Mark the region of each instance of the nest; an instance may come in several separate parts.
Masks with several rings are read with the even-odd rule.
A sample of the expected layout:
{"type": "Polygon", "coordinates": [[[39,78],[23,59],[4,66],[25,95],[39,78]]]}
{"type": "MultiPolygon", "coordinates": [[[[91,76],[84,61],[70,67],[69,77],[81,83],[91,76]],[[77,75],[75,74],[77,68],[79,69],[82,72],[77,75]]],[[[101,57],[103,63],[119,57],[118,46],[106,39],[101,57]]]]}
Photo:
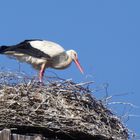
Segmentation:
{"type": "Polygon", "coordinates": [[[93,138],[97,139],[120,140],[128,140],[128,135],[127,130],[120,121],[109,109],[105,107],[101,101],[94,98],[89,88],[83,84],[77,84],[69,80],[58,79],[57,77],[53,78],[47,78],[47,84],[42,84],[35,81],[37,80],[25,80],[25,76],[17,74],[9,73],[5,73],[1,72],[0,75],[0,129],[9,128],[15,132],[21,133],[26,131],[29,133],[34,133],[33,131],[37,131],[35,133],[40,133],[44,136],[55,137],[62,139],[93,139],[93,138]]]}

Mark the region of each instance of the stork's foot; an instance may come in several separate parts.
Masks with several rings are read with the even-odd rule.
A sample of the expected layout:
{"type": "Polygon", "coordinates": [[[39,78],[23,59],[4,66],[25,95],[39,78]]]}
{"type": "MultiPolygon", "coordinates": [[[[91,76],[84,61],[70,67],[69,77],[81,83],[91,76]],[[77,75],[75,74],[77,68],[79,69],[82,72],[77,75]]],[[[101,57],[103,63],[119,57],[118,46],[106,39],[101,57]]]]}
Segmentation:
{"type": "Polygon", "coordinates": [[[37,81],[38,84],[42,84],[43,82],[39,80],[40,81],[37,81]]]}
{"type": "Polygon", "coordinates": [[[36,84],[35,84],[37,88],[42,88],[46,86],[46,84],[42,82],[38,81],[36,81],[36,84]]]}

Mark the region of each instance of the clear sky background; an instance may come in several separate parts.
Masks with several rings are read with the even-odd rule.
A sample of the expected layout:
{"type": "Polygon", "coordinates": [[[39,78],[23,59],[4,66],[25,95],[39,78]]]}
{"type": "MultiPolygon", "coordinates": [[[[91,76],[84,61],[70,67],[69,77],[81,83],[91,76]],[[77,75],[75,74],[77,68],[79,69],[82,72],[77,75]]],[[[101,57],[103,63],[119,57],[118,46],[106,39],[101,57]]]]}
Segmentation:
{"type": "MultiPolygon", "coordinates": [[[[77,82],[92,80],[96,82],[90,88],[101,87],[105,83],[109,83],[108,93],[110,95],[127,93],[127,95],[119,96],[115,96],[110,102],[115,101],[134,104],[138,107],[132,109],[129,113],[130,116],[127,121],[126,117],[124,121],[130,130],[135,131],[139,136],[140,134],[140,83],[140,18],[140,0],[68,0],[25,0],[21,1],[17,0],[0,0],[0,45],[12,45],[20,42],[26,39],[44,39],[56,42],[62,45],[66,50],[70,49],[74,49],[78,52],[80,61],[85,71],[85,75],[81,75],[79,71],[77,70],[75,65],[72,65],[69,69],[62,71],[50,70],[57,73],[60,77],[67,78],[71,78],[77,82]]],[[[0,67],[5,67],[14,71],[18,70],[19,64],[17,61],[8,59],[9,58],[0,55],[0,67]]],[[[128,112],[130,106],[122,105],[112,105],[114,112],[118,112],[121,116],[128,112]]],[[[35,75],[36,71],[26,64],[21,64],[21,69],[27,73],[35,75]]],[[[104,91],[93,93],[95,97],[103,98],[105,95],[104,91]]],[[[49,71],[44,74],[51,74],[49,71]]]]}

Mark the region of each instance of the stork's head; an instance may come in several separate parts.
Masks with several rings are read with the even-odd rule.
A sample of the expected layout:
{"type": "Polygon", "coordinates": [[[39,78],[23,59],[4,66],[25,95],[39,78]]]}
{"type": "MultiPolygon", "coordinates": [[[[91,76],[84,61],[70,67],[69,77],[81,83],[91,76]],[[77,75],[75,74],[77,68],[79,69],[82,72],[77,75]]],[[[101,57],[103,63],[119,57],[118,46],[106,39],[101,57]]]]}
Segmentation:
{"type": "Polygon", "coordinates": [[[84,73],[83,68],[82,68],[78,59],[78,56],[75,50],[68,50],[67,53],[69,56],[69,58],[70,56],[73,61],[74,61],[81,73],[84,73]]]}

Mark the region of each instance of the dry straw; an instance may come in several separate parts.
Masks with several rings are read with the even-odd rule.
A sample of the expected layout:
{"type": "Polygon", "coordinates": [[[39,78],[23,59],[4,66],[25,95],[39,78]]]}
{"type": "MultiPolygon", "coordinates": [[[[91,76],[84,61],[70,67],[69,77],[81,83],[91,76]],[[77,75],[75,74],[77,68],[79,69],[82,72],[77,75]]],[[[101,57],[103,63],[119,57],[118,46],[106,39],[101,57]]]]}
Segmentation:
{"type": "Polygon", "coordinates": [[[0,128],[2,129],[6,127],[21,129],[22,128],[29,128],[33,129],[38,128],[44,131],[54,133],[55,135],[60,137],[64,135],[72,139],[76,139],[87,136],[91,138],[97,138],[117,140],[127,140],[128,136],[127,129],[123,126],[121,122],[109,109],[105,107],[101,101],[94,98],[90,90],[84,85],[88,85],[91,83],[83,83],[77,84],[69,80],[65,80],[55,77],[47,77],[47,84],[40,84],[34,80],[30,80],[26,78],[23,74],[14,73],[10,72],[0,72],[0,128]]]}

